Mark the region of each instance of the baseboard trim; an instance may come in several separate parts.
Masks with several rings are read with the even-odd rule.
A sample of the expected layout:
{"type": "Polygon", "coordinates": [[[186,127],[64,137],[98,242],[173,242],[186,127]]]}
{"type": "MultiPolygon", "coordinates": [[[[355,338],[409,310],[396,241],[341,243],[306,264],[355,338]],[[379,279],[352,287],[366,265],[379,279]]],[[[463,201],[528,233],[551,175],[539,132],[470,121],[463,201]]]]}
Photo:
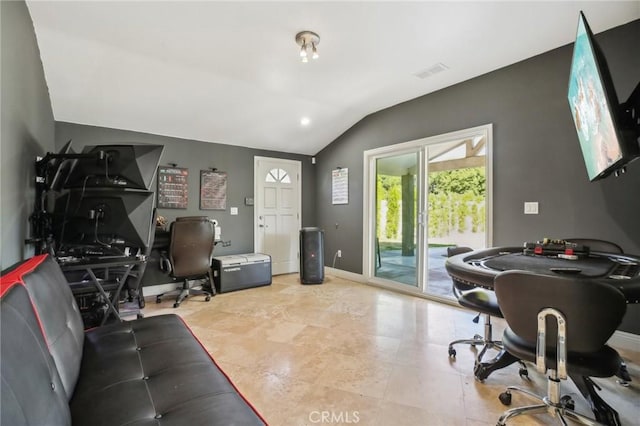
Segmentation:
{"type": "Polygon", "coordinates": [[[366,284],[367,283],[362,274],[360,274],[329,267],[325,267],[325,274],[335,276],[335,277],[366,284]]]}
{"type": "Polygon", "coordinates": [[[170,283],[160,284],[149,286],[143,287],[143,294],[145,298],[155,296],[169,292],[174,290],[182,286],[181,282],[176,283],[170,283]]]}
{"type": "Polygon", "coordinates": [[[617,349],[634,351],[637,352],[640,347],[640,335],[635,334],[618,330],[612,335],[607,344],[617,349]]]}

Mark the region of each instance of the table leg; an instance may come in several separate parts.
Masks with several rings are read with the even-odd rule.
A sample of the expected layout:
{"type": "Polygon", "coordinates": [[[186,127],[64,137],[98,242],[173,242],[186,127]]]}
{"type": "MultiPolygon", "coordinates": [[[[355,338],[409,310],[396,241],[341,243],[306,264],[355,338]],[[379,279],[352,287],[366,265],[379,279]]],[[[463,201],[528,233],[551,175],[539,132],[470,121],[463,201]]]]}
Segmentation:
{"type": "MultiPolygon", "coordinates": [[[[91,279],[102,296],[107,301],[107,305],[109,308],[104,316],[100,325],[104,325],[108,318],[110,311],[119,320],[117,321],[122,321],[118,312],[113,303],[109,297],[100,283],[100,281],[93,272],[90,268],[85,269],[91,278],[91,279]]],[[[118,284],[118,288],[122,288],[122,284],[118,284]]],[[[116,291],[116,294],[120,292],[116,291]]]]}
{"type": "Polygon", "coordinates": [[[488,361],[484,362],[476,362],[474,368],[474,375],[477,380],[481,382],[485,380],[493,371],[501,369],[519,361],[519,359],[503,349],[492,359],[488,361]]]}

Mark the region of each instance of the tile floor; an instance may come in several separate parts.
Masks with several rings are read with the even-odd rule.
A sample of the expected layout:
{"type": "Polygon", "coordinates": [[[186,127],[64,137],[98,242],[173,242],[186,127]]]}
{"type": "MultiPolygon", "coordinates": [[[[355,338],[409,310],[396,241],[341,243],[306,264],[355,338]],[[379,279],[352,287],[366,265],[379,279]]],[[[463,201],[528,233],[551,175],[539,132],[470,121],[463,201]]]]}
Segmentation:
{"type": "MultiPolygon", "coordinates": [[[[329,276],[322,285],[299,285],[298,274],[273,277],[273,285],[218,295],[207,303],[201,295],[189,298],[177,309],[172,308],[173,298],[167,298],[159,305],[149,298],[144,312],[147,316],[165,313],[176,313],[182,316],[235,384],[271,425],[307,425],[330,424],[387,426],[416,425],[494,425],[504,409],[497,397],[506,385],[519,384],[543,395],[547,381],[530,366],[531,382],[520,379],[517,365],[495,372],[483,383],[475,381],[472,372],[474,352],[467,346],[459,346],[456,361],[447,356],[448,341],[482,332],[482,327],[472,322],[472,313],[453,307],[329,276]]],[[[640,352],[620,352],[626,358],[633,381],[630,387],[622,387],[613,379],[597,379],[603,398],[619,412],[623,425],[640,425],[640,352]]],[[[510,424],[519,425],[558,424],[552,417],[543,416],[515,418],[510,424]]],[[[578,392],[571,384],[563,385],[563,393],[573,394],[578,411],[591,415],[578,392]]],[[[531,399],[514,394],[513,406],[531,404],[531,399]]],[[[505,323],[498,319],[494,324],[494,334],[500,336],[505,323]]]]}

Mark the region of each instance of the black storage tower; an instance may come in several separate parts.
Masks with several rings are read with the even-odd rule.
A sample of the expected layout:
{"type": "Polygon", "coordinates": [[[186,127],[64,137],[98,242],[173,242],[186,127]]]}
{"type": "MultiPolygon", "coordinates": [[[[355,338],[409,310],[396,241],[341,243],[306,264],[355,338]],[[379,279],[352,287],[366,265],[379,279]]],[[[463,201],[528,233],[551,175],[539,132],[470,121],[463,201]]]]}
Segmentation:
{"type": "Polygon", "coordinates": [[[300,280],[302,284],[321,284],[324,279],[324,263],[323,230],[316,227],[308,227],[300,229],[300,280]]]}

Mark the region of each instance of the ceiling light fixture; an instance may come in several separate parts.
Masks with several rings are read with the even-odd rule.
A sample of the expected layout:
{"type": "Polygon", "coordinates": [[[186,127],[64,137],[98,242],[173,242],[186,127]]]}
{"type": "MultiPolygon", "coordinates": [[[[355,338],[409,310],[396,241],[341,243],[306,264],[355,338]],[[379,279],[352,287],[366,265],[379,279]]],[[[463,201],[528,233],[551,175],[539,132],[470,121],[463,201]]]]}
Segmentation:
{"type": "Polygon", "coordinates": [[[301,46],[300,51],[300,56],[303,63],[307,63],[310,55],[315,61],[319,56],[317,50],[317,46],[320,41],[319,35],[313,32],[309,31],[303,31],[296,34],[295,39],[297,44],[301,46]],[[309,56],[309,49],[312,52],[309,56]]]}

